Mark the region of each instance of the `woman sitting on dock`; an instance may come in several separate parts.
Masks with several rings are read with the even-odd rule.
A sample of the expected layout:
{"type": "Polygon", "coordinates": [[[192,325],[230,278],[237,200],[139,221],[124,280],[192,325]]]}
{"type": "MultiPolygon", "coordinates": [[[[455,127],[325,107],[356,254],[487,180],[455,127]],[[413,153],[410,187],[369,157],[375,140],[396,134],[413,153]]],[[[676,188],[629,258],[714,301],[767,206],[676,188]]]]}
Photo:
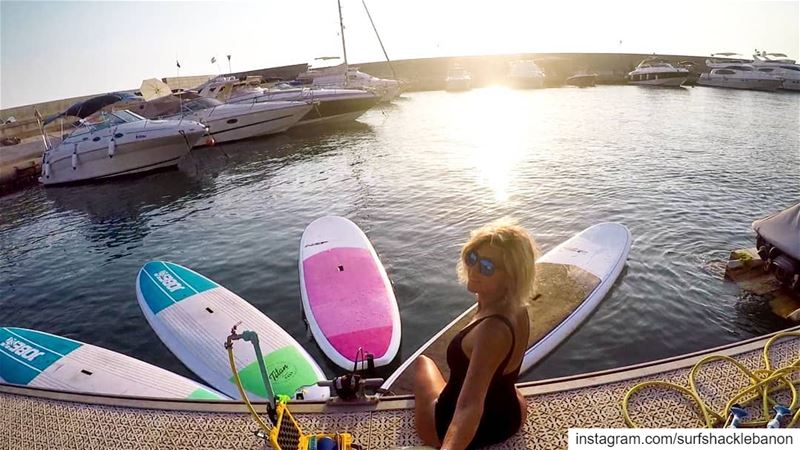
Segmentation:
{"type": "Polygon", "coordinates": [[[459,279],[466,284],[469,291],[477,296],[478,305],[474,320],[454,337],[447,348],[447,362],[450,369],[449,381],[445,381],[435,362],[426,356],[420,356],[415,363],[415,417],[417,432],[426,444],[449,450],[473,449],[504,441],[516,433],[524,422],[527,414],[526,401],[515,385],[527,345],[529,330],[527,304],[533,293],[535,244],[526,230],[510,221],[500,220],[473,231],[468,242],[463,246],[457,270],[459,279]]]}

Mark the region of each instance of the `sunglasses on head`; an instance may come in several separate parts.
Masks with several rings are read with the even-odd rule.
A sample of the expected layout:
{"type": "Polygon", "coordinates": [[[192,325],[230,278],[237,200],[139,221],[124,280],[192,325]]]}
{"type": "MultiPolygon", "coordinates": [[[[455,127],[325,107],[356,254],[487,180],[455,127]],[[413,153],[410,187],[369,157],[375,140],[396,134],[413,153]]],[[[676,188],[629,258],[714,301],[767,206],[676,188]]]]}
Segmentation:
{"type": "Polygon", "coordinates": [[[475,264],[479,264],[479,270],[482,275],[489,277],[493,275],[496,271],[496,267],[494,263],[491,259],[485,258],[481,258],[476,251],[472,250],[467,254],[465,258],[465,263],[472,268],[475,264]]]}

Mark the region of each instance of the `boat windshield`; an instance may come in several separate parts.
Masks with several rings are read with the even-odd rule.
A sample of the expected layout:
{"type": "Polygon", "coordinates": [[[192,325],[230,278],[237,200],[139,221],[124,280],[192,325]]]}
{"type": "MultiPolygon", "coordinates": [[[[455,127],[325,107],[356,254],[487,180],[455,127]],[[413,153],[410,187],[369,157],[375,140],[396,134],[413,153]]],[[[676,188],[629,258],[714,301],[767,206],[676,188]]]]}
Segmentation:
{"type": "Polygon", "coordinates": [[[109,114],[121,122],[117,123],[126,123],[135,122],[143,120],[147,120],[144,117],[132,112],[128,110],[118,110],[120,111],[115,111],[109,114]]]}
{"type": "Polygon", "coordinates": [[[644,60],[646,61],[643,61],[639,64],[638,68],[648,68],[663,67],[672,68],[671,64],[668,63],[663,61],[651,60],[644,60]]]}
{"type": "Polygon", "coordinates": [[[184,111],[187,112],[201,111],[202,110],[211,108],[224,104],[220,101],[215,99],[209,98],[202,98],[197,98],[183,104],[184,111]]]}
{"type": "Polygon", "coordinates": [[[118,125],[146,120],[145,118],[137,114],[127,110],[119,110],[117,111],[107,112],[103,111],[99,113],[99,116],[94,116],[94,121],[92,118],[88,118],[84,123],[91,131],[95,131],[110,127],[118,126],[118,125]]]}

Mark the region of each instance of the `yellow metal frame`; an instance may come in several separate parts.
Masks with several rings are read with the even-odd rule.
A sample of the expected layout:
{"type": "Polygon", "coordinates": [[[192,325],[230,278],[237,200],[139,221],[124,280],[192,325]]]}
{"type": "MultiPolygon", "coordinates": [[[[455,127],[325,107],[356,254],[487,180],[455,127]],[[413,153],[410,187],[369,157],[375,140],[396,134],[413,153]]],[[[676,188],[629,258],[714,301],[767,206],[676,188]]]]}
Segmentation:
{"type": "Polygon", "coordinates": [[[269,431],[269,438],[271,446],[276,450],[308,450],[311,440],[318,440],[324,437],[330,438],[336,441],[339,450],[351,450],[352,439],[352,435],[348,433],[342,433],[328,434],[324,433],[308,434],[304,434],[299,425],[290,412],[285,401],[279,401],[276,407],[277,422],[273,428],[269,431]],[[299,437],[299,444],[297,449],[290,449],[281,447],[278,440],[280,434],[283,426],[293,427],[299,437]]]}

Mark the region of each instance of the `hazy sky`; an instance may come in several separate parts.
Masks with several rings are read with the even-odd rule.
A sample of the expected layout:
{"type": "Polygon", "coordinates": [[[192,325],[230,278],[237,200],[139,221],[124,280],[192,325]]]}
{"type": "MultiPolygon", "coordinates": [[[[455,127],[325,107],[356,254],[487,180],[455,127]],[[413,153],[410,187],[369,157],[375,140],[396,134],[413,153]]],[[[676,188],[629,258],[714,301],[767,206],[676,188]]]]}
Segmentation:
{"type": "MultiPolygon", "coordinates": [[[[231,64],[234,71],[308,62],[319,56],[341,56],[341,47],[336,0],[282,0],[206,2],[49,2],[0,0],[0,107],[4,108],[62,98],[138,87],[143,78],[176,76],[176,58],[181,62],[180,76],[228,72],[227,53],[232,55],[231,64]],[[210,64],[211,56],[217,57],[218,64],[210,64]]],[[[713,52],[730,51],[751,55],[754,48],[800,56],[800,1],[648,1],[458,0],[366,0],[391,59],[460,55],[530,52],[620,52],[707,55],[713,52]]],[[[360,0],[341,0],[350,63],[384,59],[360,0]]]]}

